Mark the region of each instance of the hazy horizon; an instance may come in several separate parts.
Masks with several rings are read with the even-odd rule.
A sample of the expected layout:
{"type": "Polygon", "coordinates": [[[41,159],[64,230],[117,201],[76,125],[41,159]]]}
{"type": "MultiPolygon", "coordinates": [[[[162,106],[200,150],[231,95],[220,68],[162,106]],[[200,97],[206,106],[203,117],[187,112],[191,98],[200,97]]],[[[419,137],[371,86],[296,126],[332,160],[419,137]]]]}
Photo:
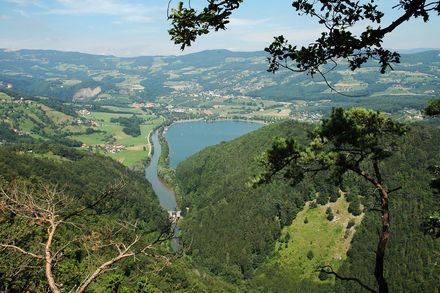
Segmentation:
{"type": "MultiPolygon", "coordinates": [[[[263,0],[244,1],[241,7],[232,16],[227,30],[200,37],[194,45],[183,52],[171,41],[167,31],[170,26],[167,16],[167,1],[146,0],[4,0],[0,4],[0,47],[16,49],[38,49],[80,52],[98,55],[112,55],[122,57],[180,55],[221,48],[233,51],[248,52],[261,51],[271,43],[273,37],[282,34],[293,43],[300,45],[306,45],[318,37],[322,29],[315,19],[305,16],[298,16],[289,2],[277,1],[269,4],[263,0]]],[[[437,29],[440,25],[440,18],[433,15],[428,23],[424,23],[420,18],[404,23],[384,39],[384,47],[406,49],[423,48],[440,48],[440,39],[431,37],[437,35],[437,29]]],[[[393,10],[391,1],[380,3],[385,13],[382,25],[387,25],[403,12],[399,10],[393,10]]],[[[190,4],[198,10],[206,4],[205,0],[193,0],[190,4]]],[[[362,23],[353,29],[359,33],[367,24],[362,23]]],[[[172,1],[171,8],[178,2],[172,1]]]]}
{"type": "MultiPolygon", "coordinates": [[[[243,50],[234,50],[221,48],[213,49],[206,49],[198,51],[190,52],[184,51],[180,54],[160,54],[144,55],[124,56],[120,56],[112,54],[101,54],[84,52],[80,51],[66,50],[54,49],[32,48],[0,48],[0,50],[7,52],[13,52],[26,50],[45,51],[53,51],[67,53],[75,53],[91,55],[96,56],[110,57],[123,58],[129,58],[152,57],[174,57],[183,56],[201,53],[211,51],[228,51],[234,53],[263,53],[265,50],[251,50],[247,51],[243,50]]],[[[409,49],[389,48],[387,49],[399,52],[401,54],[415,54],[423,52],[432,51],[440,51],[440,47],[438,48],[415,48],[409,49]]]]}

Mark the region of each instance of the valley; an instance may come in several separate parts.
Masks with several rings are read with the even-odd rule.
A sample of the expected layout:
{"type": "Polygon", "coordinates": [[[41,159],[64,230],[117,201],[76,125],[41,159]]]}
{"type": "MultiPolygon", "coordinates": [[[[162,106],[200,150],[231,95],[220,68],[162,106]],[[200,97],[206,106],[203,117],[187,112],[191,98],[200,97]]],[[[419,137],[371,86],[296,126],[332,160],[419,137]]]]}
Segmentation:
{"type": "MultiPolygon", "coordinates": [[[[267,74],[264,52],[239,53],[223,50],[207,51],[189,55],[124,58],[67,52],[31,50],[9,51],[0,49],[0,182],[6,186],[17,180],[58,184],[95,218],[83,238],[94,249],[103,253],[98,259],[82,256],[80,243],[61,260],[60,279],[73,288],[90,269],[85,263],[101,262],[120,249],[98,248],[99,241],[109,240],[105,221],[124,228],[134,225],[126,231],[129,240],[142,234],[142,243],[154,243],[154,253],[134,264],[123,263],[91,287],[94,293],[118,283],[125,291],[137,285],[150,292],[212,292],[214,288],[220,292],[359,292],[362,288],[355,282],[346,282],[322,271],[323,266],[341,275],[360,279],[372,288],[376,285],[373,274],[376,231],[379,226],[376,212],[375,191],[353,176],[345,175],[343,182],[334,182],[318,171],[295,185],[279,174],[269,183],[256,187],[251,185],[252,177],[262,171],[261,158],[279,137],[294,138],[297,145],[306,146],[322,120],[328,118],[333,107],[366,107],[383,111],[389,117],[408,126],[408,134],[394,143],[399,152],[383,161],[384,175],[393,187],[398,186],[390,204],[393,230],[385,265],[391,290],[395,292],[416,292],[420,284],[427,293],[437,291],[438,259],[439,242],[420,230],[426,216],[439,208],[439,202],[429,186],[433,176],[428,169],[440,161],[438,119],[424,116],[422,111],[430,100],[440,94],[440,50],[404,55],[397,69],[383,75],[377,74],[375,65],[370,63],[355,72],[337,70],[329,74],[330,83],[341,93],[332,92],[318,77],[287,73],[267,74]],[[93,200],[117,178],[123,178],[130,190],[95,206],[93,200]],[[181,250],[169,238],[158,244],[152,238],[173,231],[167,211],[181,211],[179,221],[181,250]]],[[[14,271],[0,265],[0,277],[7,276],[13,286],[26,287],[11,277],[14,271]]],[[[30,278],[36,292],[42,272],[28,274],[24,269],[19,278],[30,278]]],[[[67,228],[56,240],[68,246],[76,239],[67,228]]],[[[8,221],[2,221],[5,239],[16,240],[8,221]]],[[[40,239],[33,234],[32,227],[17,224],[32,235],[32,249],[40,239]]],[[[9,253],[2,259],[21,259],[9,253]]],[[[87,224],[81,219],[75,218],[79,226],[87,224]]]]}

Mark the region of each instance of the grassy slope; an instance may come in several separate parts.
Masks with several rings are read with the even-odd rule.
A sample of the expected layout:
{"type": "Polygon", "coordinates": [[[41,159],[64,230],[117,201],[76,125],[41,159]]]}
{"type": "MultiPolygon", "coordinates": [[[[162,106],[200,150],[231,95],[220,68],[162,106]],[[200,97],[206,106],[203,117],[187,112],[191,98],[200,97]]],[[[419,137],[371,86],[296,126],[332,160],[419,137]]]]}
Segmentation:
{"type": "MultiPolygon", "coordinates": [[[[318,266],[330,265],[336,272],[346,258],[354,232],[355,226],[346,232],[346,227],[350,219],[354,219],[358,225],[362,218],[361,216],[355,217],[348,212],[348,204],[344,197],[340,197],[337,202],[312,208],[307,204],[303,211],[299,212],[291,225],[284,228],[279,241],[275,244],[274,251],[275,256],[267,261],[257,272],[254,281],[258,285],[271,290],[280,289],[280,284],[285,283],[287,279],[289,284],[306,280],[318,283],[323,282],[318,279],[319,272],[316,270],[318,266]],[[331,222],[327,220],[325,212],[328,207],[332,208],[335,217],[331,222]],[[307,259],[307,254],[311,250],[315,256],[311,259],[307,259]],[[306,217],[309,222],[305,221],[306,217]]],[[[334,283],[334,279],[329,279],[326,283],[334,283]]]]}
{"type": "MultiPolygon", "coordinates": [[[[85,125],[73,125],[75,118],[36,102],[34,102],[30,105],[24,105],[13,103],[0,108],[0,114],[4,111],[9,111],[7,107],[12,106],[15,113],[20,113],[20,117],[18,121],[19,129],[33,137],[38,138],[43,138],[38,134],[32,133],[32,129],[36,126],[34,120],[43,125],[47,125],[42,118],[52,121],[52,126],[48,126],[44,127],[44,134],[53,136],[66,131],[75,133],[67,138],[80,141],[88,146],[98,144],[106,144],[106,136],[113,136],[116,140],[115,144],[120,144],[125,146],[126,150],[114,154],[102,152],[101,153],[109,156],[119,161],[127,166],[132,166],[146,158],[149,150],[149,145],[147,141],[148,135],[155,127],[163,122],[163,118],[148,114],[136,108],[108,107],[109,111],[123,111],[141,115],[146,120],[141,126],[141,135],[137,137],[133,137],[124,133],[121,126],[117,123],[110,122],[110,118],[129,117],[133,114],[124,114],[105,112],[93,112],[85,117],[88,119],[98,121],[98,127],[92,127],[93,129],[104,131],[90,134],[85,134],[86,129],[90,127],[85,125]]],[[[14,100],[5,93],[0,93],[0,101],[7,103],[14,100]]],[[[15,118],[11,118],[11,112],[5,112],[5,121],[11,126],[15,118]]]]}
{"type": "MultiPolygon", "coordinates": [[[[361,288],[354,282],[318,282],[317,275],[313,271],[318,264],[330,265],[342,276],[358,278],[374,289],[374,253],[377,243],[377,231],[380,227],[380,216],[374,211],[366,212],[361,225],[357,225],[352,241],[341,241],[345,233],[345,222],[349,220],[346,211],[347,204],[340,200],[332,211],[337,218],[336,209],[340,210],[340,219],[330,223],[325,218],[325,208],[302,211],[301,198],[287,193],[295,190],[281,182],[271,186],[264,186],[265,190],[247,190],[245,186],[246,178],[258,171],[254,158],[266,147],[267,139],[277,135],[285,135],[294,128],[306,130],[306,125],[285,123],[266,127],[230,142],[208,148],[182,162],[177,168],[177,176],[184,192],[184,206],[189,205],[190,211],[183,224],[183,237],[191,244],[193,258],[213,270],[230,278],[238,265],[250,280],[252,289],[258,288],[265,292],[328,292],[335,289],[339,292],[360,292],[361,288]],[[271,250],[267,252],[261,243],[271,243],[272,239],[266,232],[277,234],[277,228],[270,225],[277,216],[272,213],[276,207],[281,207],[280,214],[293,214],[296,218],[292,225],[283,229],[279,238],[284,240],[288,231],[292,238],[288,242],[288,247],[279,249],[279,241],[269,245],[271,250]],[[306,256],[309,250],[313,250],[315,256],[310,262],[306,256]],[[306,216],[309,221],[308,225],[303,223],[306,216]],[[282,199],[281,195],[291,197],[286,200],[282,199]],[[250,263],[255,270],[246,267],[250,263]],[[286,126],[283,131],[280,125],[286,126]],[[259,262],[264,255],[263,263],[259,262]]],[[[432,176],[428,171],[428,167],[439,162],[439,128],[413,125],[407,135],[397,143],[402,149],[381,165],[389,187],[402,186],[401,190],[392,194],[391,202],[392,222],[392,237],[387,248],[385,272],[393,292],[421,292],[438,292],[439,256],[436,252],[440,243],[423,234],[419,228],[423,219],[439,206],[438,198],[432,194],[429,185],[432,176]]],[[[346,188],[353,190],[355,186],[364,190],[365,196],[361,197],[362,205],[373,207],[377,204],[374,189],[363,188],[364,181],[348,180],[346,188]]],[[[307,187],[321,191],[326,185],[318,176],[314,182],[307,182],[307,187]]],[[[305,195],[307,188],[299,193],[305,195]]]]}

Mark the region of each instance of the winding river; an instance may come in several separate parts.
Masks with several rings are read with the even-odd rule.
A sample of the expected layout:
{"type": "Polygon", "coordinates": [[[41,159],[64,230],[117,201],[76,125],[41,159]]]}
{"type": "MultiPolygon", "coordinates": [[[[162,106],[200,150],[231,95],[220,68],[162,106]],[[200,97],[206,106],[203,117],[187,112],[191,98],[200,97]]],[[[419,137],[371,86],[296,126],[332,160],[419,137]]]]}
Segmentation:
{"type": "Polygon", "coordinates": [[[176,210],[177,206],[175,197],[174,193],[163,184],[158,177],[157,173],[159,160],[161,153],[161,146],[159,140],[157,130],[151,137],[151,141],[153,148],[154,152],[149,165],[145,171],[145,175],[147,179],[151,184],[155,193],[158,197],[160,204],[164,209],[168,211],[172,211],[176,210]]]}
{"type": "MultiPolygon", "coordinates": [[[[175,169],[177,164],[193,154],[208,146],[231,140],[259,128],[264,125],[260,123],[237,121],[219,121],[211,122],[198,121],[194,122],[186,122],[173,124],[164,135],[170,147],[170,166],[175,169]]],[[[161,153],[161,147],[157,131],[150,137],[154,152],[149,165],[145,171],[145,176],[152,185],[154,191],[158,197],[161,205],[166,211],[175,211],[177,207],[174,193],[161,182],[157,175],[158,164],[161,153]]]]}
{"type": "MultiPolygon", "coordinates": [[[[170,166],[175,169],[177,164],[185,159],[189,156],[208,146],[217,144],[223,141],[227,141],[257,129],[263,125],[259,123],[252,123],[237,121],[227,121],[205,122],[198,121],[196,122],[189,122],[173,124],[166,133],[166,138],[170,148],[170,166]]],[[[158,166],[162,148],[158,136],[157,130],[151,137],[151,143],[154,151],[149,165],[145,170],[145,175],[147,179],[151,184],[153,189],[156,194],[163,209],[170,211],[176,211],[178,209],[174,192],[165,186],[160,180],[157,174],[158,166]]],[[[179,227],[175,224],[174,231],[174,237],[171,242],[171,246],[174,252],[179,250],[179,227]]]]}

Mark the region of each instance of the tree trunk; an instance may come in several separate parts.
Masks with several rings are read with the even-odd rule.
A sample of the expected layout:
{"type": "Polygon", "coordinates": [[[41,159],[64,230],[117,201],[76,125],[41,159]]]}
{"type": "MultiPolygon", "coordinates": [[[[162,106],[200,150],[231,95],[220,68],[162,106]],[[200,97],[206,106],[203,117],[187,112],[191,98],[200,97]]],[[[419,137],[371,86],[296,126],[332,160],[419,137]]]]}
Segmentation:
{"type": "Polygon", "coordinates": [[[375,270],[374,274],[379,288],[379,293],[389,293],[388,285],[384,276],[384,259],[386,246],[390,235],[390,225],[389,202],[388,193],[385,188],[381,184],[377,184],[381,199],[382,221],[382,230],[377,247],[376,254],[375,270]]]}
{"type": "Polygon", "coordinates": [[[45,268],[46,276],[50,290],[54,293],[59,293],[61,292],[59,288],[58,288],[54,279],[53,273],[52,270],[52,261],[53,261],[51,253],[51,247],[53,239],[54,234],[56,230],[57,226],[53,221],[51,221],[51,225],[48,229],[48,239],[46,243],[45,250],[45,268]]]}

